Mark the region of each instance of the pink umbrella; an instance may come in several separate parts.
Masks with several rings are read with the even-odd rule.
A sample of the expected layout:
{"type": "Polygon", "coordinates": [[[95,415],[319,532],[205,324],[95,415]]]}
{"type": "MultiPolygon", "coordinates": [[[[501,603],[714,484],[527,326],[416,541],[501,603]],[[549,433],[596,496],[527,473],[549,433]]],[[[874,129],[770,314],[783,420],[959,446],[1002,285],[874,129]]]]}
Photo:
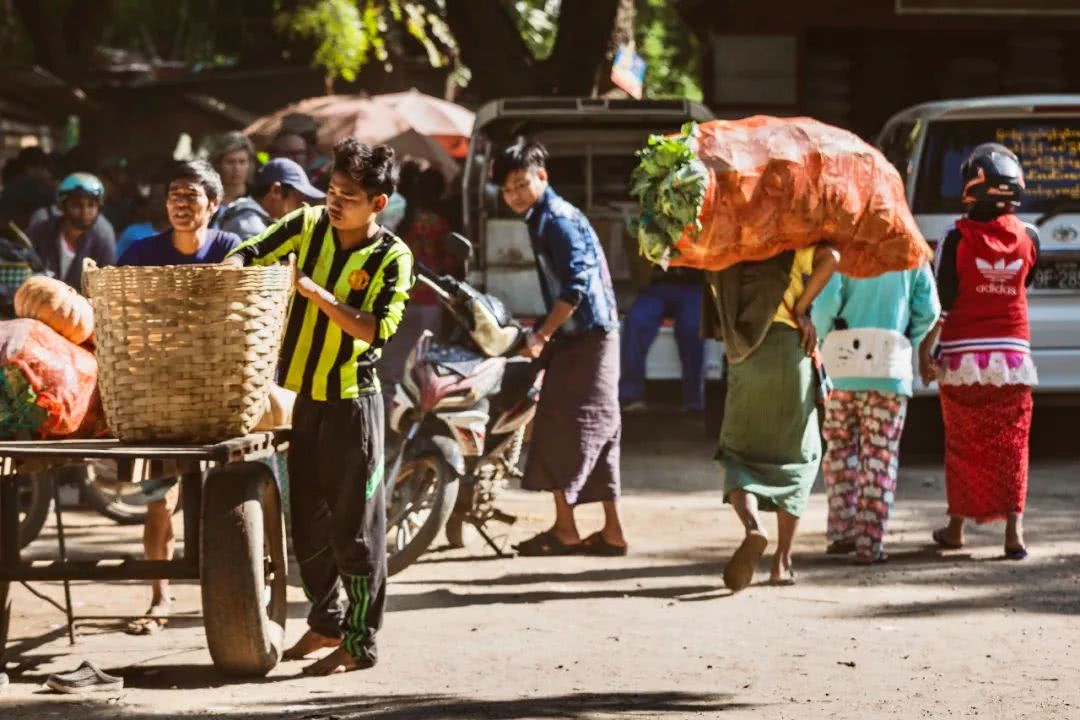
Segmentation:
{"type": "Polygon", "coordinates": [[[343,95],[321,96],[300,101],[256,121],[244,131],[258,144],[268,144],[281,128],[282,119],[293,112],[312,116],[318,125],[318,140],[321,147],[328,149],[339,139],[351,135],[367,143],[383,143],[410,130],[424,136],[433,137],[447,149],[457,146],[471,134],[474,117],[472,112],[456,104],[413,91],[375,96],[343,95]]]}

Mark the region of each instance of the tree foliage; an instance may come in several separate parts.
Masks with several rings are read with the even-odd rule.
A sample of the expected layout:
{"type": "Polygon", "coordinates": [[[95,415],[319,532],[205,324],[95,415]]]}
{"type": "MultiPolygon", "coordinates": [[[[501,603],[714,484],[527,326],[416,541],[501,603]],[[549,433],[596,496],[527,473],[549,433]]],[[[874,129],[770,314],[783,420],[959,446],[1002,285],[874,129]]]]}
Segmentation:
{"type": "Polygon", "coordinates": [[[405,34],[422,47],[431,67],[442,67],[456,61],[457,45],[443,17],[445,6],[438,0],[308,0],[292,11],[279,14],[278,28],[310,40],[316,44],[312,62],[325,71],[329,93],[336,78],[354,81],[359,71],[373,59],[387,65],[390,61],[389,39],[392,43],[397,35],[405,34]]]}
{"type": "Polygon", "coordinates": [[[553,48],[558,28],[558,20],[561,0],[514,0],[513,7],[516,25],[530,52],[536,59],[541,60],[548,58],[553,48]]]}
{"type": "MultiPolygon", "coordinates": [[[[701,100],[703,96],[700,79],[700,49],[695,35],[686,28],[671,0],[635,0],[634,40],[636,50],[646,62],[645,94],[652,97],[684,97],[694,100],[701,100]]],[[[561,0],[514,0],[513,5],[517,27],[533,55],[538,59],[544,59],[551,53],[559,28],[561,0]]]]}
{"type": "Polygon", "coordinates": [[[695,35],[686,28],[670,0],[637,0],[637,16],[635,28],[636,49],[646,62],[646,73],[644,83],[647,95],[655,97],[684,97],[698,102],[703,98],[700,75],[700,49],[695,35]]]}
{"type": "Polygon", "coordinates": [[[698,49],[692,33],[683,27],[671,0],[272,0],[172,0],[163,3],[144,0],[0,0],[0,49],[10,62],[35,62],[66,79],[79,82],[91,77],[102,46],[138,51],[146,58],[204,67],[237,64],[270,64],[309,58],[326,76],[328,92],[337,78],[352,82],[366,65],[389,67],[403,58],[450,70],[451,77],[477,100],[509,94],[586,94],[603,91],[613,43],[633,42],[647,62],[646,93],[651,96],[700,97],[698,49]]]}

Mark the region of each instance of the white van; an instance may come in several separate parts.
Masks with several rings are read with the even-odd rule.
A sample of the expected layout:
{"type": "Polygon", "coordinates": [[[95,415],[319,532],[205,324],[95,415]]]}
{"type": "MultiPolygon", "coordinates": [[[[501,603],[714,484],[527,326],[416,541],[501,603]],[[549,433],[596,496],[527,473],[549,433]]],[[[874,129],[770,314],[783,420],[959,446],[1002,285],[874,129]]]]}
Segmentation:
{"type": "Polygon", "coordinates": [[[999,142],[1017,153],[1025,170],[1026,190],[1019,217],[1038,228],[1041,240],[1041,255],[1034,286],[1029,295],[1033,355],[1041,377],[1038,391],[1045,393],[1080,393],[1080,94],[983,98],[934,102],[911,107],[889,119],[878,139],[878,146],[904,176],[909,204],[926,239],[936,246],[962,212],[960,166],[974,147],[985,142],[999,142]]]}

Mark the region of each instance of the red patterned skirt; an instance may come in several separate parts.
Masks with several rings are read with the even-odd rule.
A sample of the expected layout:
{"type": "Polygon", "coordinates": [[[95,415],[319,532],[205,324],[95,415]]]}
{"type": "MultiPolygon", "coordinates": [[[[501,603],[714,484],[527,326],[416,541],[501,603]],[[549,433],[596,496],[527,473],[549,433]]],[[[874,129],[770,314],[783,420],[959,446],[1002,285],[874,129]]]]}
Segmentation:
{"type": "Polygon", "coordinates": [[[946,438],[946,479],[949,515],[972,519],[980,523],[1004,519],[1011,513],[1022,513],[1027,495],[1030,432],[1033,408],[1032,388],[1026,385],[942,385],[940,391],[946,438]]]}

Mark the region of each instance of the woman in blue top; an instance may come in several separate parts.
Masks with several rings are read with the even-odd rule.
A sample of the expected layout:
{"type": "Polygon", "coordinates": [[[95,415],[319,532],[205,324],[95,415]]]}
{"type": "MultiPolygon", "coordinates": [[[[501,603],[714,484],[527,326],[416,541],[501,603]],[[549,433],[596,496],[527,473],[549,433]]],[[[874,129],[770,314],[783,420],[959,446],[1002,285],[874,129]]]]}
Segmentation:
{"type": "Polygon", "coordinates": [[[896,487],[899,445],[906,416],[907,403],[913,389],[913,345],[917,346],[935,325],[941,310],[933,277],[928,265],[915,270],[889,273],[876,278],[859,280],[836,274],[817,299],[811,317],[823,342],[824,363],[836,387],[828,400],[823,430],[828,447],[823,466],[828,498],[828,551],[831,555],[855,552],[858,563],[885,562],[883,541],[896,487]]]}

